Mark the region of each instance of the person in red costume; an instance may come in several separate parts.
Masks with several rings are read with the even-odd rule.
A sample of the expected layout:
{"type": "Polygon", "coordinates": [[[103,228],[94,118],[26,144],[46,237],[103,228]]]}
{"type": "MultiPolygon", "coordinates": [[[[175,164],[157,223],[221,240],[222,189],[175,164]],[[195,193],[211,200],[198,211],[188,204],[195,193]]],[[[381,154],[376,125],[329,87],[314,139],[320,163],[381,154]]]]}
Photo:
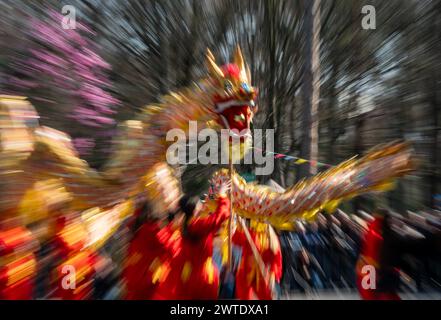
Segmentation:
{"type": "Polygon", "coordinates": [[[51,251],[50,253],[52,261],[48,267],[51,269],[51,277],[49,285],[51,289],[49,295],[50,298],[66,300],[78,300],[91,299],[93,296],[94,284],[94,279],[96,275],[96,266],[103,262],[102,257],[94,250],[87,247],[88,234],[80,222],[79,214],[71,210],[68,203],[64,203],[55,213],[54,229],[55,235],[49,240],[51,251]]]}
{"type": "Polygon", "coordinates": [[[123,272],[123,277],[126,288],[126,299],[133,300],[150,300],[161,299],[162,297],[158,289],[161,283],[165,281],[170,271],[170,260],[179,253],[180,246],[179,241],[180,235],[172,232],[171,224],[165,226],[166,220],[153,217],[149,204],[146,201],[139,210],[136,216],[144,216],[145,220],[136,232],[134,237],[130,243],[128,250],[127,258],[123,272]]]}
{"type": "Polygon", "coordinates": [[[375,218],[369,225],[363,241],[359,259],[357,265],[357,285],[361,298],[367,300],[401,300],[398,294],[398,290],[400,283],[400,269],[403,261],[402,256],[406,254],[419,255],[430,254],[431,250],[438,250],[440,241],[440,237],[439,233],[433,233],[432,235],[424,237],[416,237],[400,224],[399,219],[394,220],[388,210],[382,209],[378,209],[374,215],[375,218]],[[375,281],[371,284],[368,280],[375,281]],[[371,276],[374,271],[375,277],[371,276]]]}
{"type": "Polygon", "coordinates": [[[280,242],[278,236],[274,230],[269,224],[265,227],[267,228],[266,232],[268,241],[268,245],[266,245],[262,253],[262,257],[265,263],[268,267],[268,271],[270,274],[270,285],[274,287],[276,284],[280,284],[281,276],[282,278],[282,256],[280,242]]]}
{"type": "Polygon", "coordinates": [[[28,229],[21,227],[9,227],[0,224],[0,300],[27,300],[34,299],[36,263],[36,258],[34,253],[38,245],[31,233],[28,229]]]}
{"type": "MultiPolygon", "coordinates": [[[[359,259],[357,263],[357,288],[362,299],[367,300],[374,300],[379,298],[378,291],[369,288],[365,285],[363,285],[363,280],[367,273],[362,271],[365,265],[373,266],[375,269],[375,273],[379,266],[380,256],[383,243],[383,237],[382,235],[384,218],[380,211],[374,215],[375,219],[369,223],[366,234],[365,235],[363,241],[359,259]]],[[[399,300],[399,297],[395,294],[389,297],[395,300],[399,300]]],[[[377,284],[375,283],[375,288],[377,284]]]]}
{"type": "Polygon", "coordinates": [[[243,300],[252,300],[256,299],[265,300],[271,300],[273,297],[273,287],[275,282],[279,282],[281,277],[282,263],[281,258],[280,245],[276,235],[272,233],[269,226],[259,223],[253,223],[253,227],[249,229],[250,235],[261,257],[265,267],[265,276],[260,269],[244,231],[240,227],[236,229],[232,239],[233,243],[242,248],[242,258],[236,273],[236,298],[243,300]]]}
{"type": "MultiPolygon", "coordinates": [[[[259,288],[263,279],[260,274],[251,248],[246,237],[245,233],[239,225],[235,231],[231,241],[242,249],[241,261],[236,272],[235,297],[240,300],[252,300],[257,298],[256,287],[259,288]]],[[[253,230],[250,230],[251,237],[254,242],[255,236],[253,230]]]]}
{"type": "Polygon", "coordinates": [[[199,198],[186,196],[182,197],[180,201],[180,208],[185,216],[182,229],[182,242],[180,254],[172,261],[171,268],[172,271],[162,291],[163,298],[170,299],[217,299],[219,288],[219,271],[213,260],[213,239],[224,221],[229,217],[230,209],[230,202],[226,195],[227,191],[230,187],[230,183],[226,183],[221,186],[217,201],[217,206],[216,211],[205,216],[199,214],[201,207],[199,198]]]}

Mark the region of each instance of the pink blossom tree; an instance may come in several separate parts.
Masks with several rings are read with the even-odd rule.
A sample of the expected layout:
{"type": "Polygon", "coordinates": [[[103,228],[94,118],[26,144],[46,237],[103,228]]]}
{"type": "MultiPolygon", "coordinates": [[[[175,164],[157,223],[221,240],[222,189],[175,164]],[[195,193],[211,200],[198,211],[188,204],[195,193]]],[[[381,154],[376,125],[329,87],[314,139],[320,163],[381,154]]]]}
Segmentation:
{"type": "Polygon", "coordinates": [[[93,151],[107,151],[96,145],[96,141],[100,140],[104,142],[112,135],[115,122],[113,117],[120,102],[110,94],[111,84],[107,74],[111,69],[110,65],[103,60],[97,52],[98,47],[93,39],[97,35],[83,24],[77,21],[75,29],[62,29],[62,15],[54,11],[50,11],[46,19],[30,18],[27,46],[26,51],[18,55],[13,61],[11,67],[15,72],[8,80],[8,84],[14,93],[27,96],[34,102],[42,115],[42,122],[67,132],[73,137],[74,144],[80,154],[84,156],[90,156],[93,151]]]}

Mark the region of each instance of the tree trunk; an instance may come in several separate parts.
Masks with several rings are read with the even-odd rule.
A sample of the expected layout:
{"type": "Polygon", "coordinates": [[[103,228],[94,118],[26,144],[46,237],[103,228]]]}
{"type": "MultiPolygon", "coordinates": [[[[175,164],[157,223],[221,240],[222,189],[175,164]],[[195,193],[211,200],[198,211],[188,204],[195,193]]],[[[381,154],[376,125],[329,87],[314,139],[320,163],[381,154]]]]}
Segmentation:
{"type": "Polygon", "coordinates": [[[182,86],[188,86],[193,79],[192,69],[194,64],[197,52],[195,52],[198,36],[197,32],[198,30],[201,17],[201,1],[197,0],[193,0],[192,5],[192,16],[190,28],[190,32],[188,38],[187,50],[185,53],[182,78],[179,84],[182,86]]]}
{"type": "Polygon", "coordinates": [[[338,121],[336,118],[335,108],[337,103],[337,91],[336,89],[338,77],[339,63],[335,61],[333,64],[333,68],[330,79],[329,102],[327,106],[328,109],[324,113],[328,115],[327,123],[328,121],[328,130],[327,134],[329,139],[327,147],[326,160],[328,164],[334,164],[335,160],[335,143],[338,137],[338,121]]]}
{"type": "Polygon", "coordinates": [[[300,166],[299,171],[299,178],[307,177],[313,175],[317,172],[317,167],[316,163],[318,155],[318,115],[319,93],[320,86],[319,79],[320,69],[319,71],[320,31],[320,0],[305,0],[305,17],[304,26],[306,42],[305,45],[305,66],[303,84],[303,101],[302,124],[302,138],[300,152],[300,156],[305,159],[315,162],[315,164],[307,163],[300,166]]]}
{"type": "MultiPolygon", "coordinates": [[[[269,0],[264,3],[266,4],[265,17],[267,27],[267,42],[269,47],[268,54],[268,70],[269,72],[267,86],[267,100],[269,117],[269,128],[274,130],[274,149],[277,153],[279,150],[278,123],[277,121],[278,117],[277,103],[274,102],[275,97],[276,61],[275,26],[274,15],[275,17],[275,5],[274,0],[269,0]]],[[[280,164],[278,159],[274,159],[274,170],[270,177],[274,178],[279,183],[281,183],[281,177],[282,177],[280,164]]]]}
{"type": "Polygon", "coordinates": [[[154,3],[155,12],[156,28],[156,34],[158,38],[158,46],[156,51],[157,55],[156,79],[157,89],[158,87],[156,99],[158,100],[162,96],[167,93],[168,89],[168,57],[167,46],[168,46],[166,30],[165,27],[166,23],[165,18],[166,20],[163,4],[160,0],[154,3]]]}
{"type": "Polygon", "coordinates": [[[428,170],[428,180],[430,187],[430,192],[428,201],[428,205],[432,208],[435,208],[435,197],[439,192],[438,188],[439,180],[439,171],[440,163],[438,154],[439,136],[438,132],[440,127],[439,120],[438,94],[437,75],[433,73],[432,78],[433,84],[431,90],[431,96],[430,100],[432,121],[431,138],[432,144],[429,167],[428,170]]]}
{"type": "MultiPolygon", "coordinates": [[[[363,114],[360,114],[355,120],[355,131],[354,148],[355,154],[360,155],[362,154],[363,150],[363,127],[365,122],[365,118],[363,114]]],[[[361,208],[361,201],[360,197],[355,197],[352,203],[353,205],[353,209],[354,213],[357,213],[361,208]]]]}

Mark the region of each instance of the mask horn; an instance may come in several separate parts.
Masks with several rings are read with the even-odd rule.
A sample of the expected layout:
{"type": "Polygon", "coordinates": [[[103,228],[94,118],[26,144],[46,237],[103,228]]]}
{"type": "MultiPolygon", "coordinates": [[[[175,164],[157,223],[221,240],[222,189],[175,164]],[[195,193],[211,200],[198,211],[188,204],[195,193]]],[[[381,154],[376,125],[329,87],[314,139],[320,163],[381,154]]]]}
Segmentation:
{"type": "Polygon", "coordinates": [[[213,54],[209,48],[207,48],[207,58],[212,60],[215,61],[215,58],[213,54]]]}
{"type": "Polygon", "coordinates": [[[235,51],[234,58],[234,63],[238,66],[241,71],[245,71],[245,65],[244,61],[240,47],[241,46],[237,46],[235,51]]]}
{"type": "Polygon", "coordinates": [[[208,48],[207,50],[207,55],[206,53],[207,61],[207,66],[212,76],[218,79],[220,79],[224,78],[224,75],[222,71],[216,63],[214,57],[214,56],[210,50],[208,48]]]}
{"type": "Polygon", "coordinates": [[[251,73],[249,65],[247,63],[246,68],[246,74],[247,80],[250,84],[251,80],[251,73]]]}

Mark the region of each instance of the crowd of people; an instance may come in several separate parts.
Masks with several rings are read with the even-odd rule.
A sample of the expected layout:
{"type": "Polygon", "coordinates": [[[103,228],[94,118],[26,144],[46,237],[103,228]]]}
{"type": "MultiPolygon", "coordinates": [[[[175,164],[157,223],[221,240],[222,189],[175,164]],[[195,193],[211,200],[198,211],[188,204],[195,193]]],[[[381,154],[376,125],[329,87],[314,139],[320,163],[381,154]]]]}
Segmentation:
{"type": "Polygon", "coordinates": [[[278,236],[269,225],[250,221],[241,223],[240,217],[230,221],[234,224],[232,236],[228,237],[230,211],[229,191],[231,183],[224,183],[219,190],[202,201],[199,197],[185,195],[180,199],[178,209],[174,212],[158,214],[147,200],[138,201],[134,214],[127,220],[104,246],[96,250],[86,244],[87,236],[78,221],[82,217],[68,209],[68,202],[54,209],[53,218],[44,231],[44,237],[38,238],[40,226],[10,226],[0,233],[0,256],[2,260],[0,271],[0,299],[208,299],[227,298],[250,299],[271,299],[276,297],[273,289],[281,277],[282,260],[278,236]],[[232,259],[228,259],[227,238],[231,240],[232,259]],[[260,265],[255,262],[260,258],[260,265]]]}
{"type": "Polygon", "coordinates": [[[441,290],[441,263],[440,252],[441,212],[435,211],[415,213],[409,212],[405,216],[382,209],[378,209],[371,215],[363,211],[349,215],[338,209],[334,215],[320,214],[316,222],[305,224],[298,222],[296,232],[283,232],[280,237],[283,250],[284,268],[282,283],[282,291],[288,294],[295,292],[304,293],[341,289],[358,290],[363,299],[379,299],[378,292],[390,294],[386,298],[398,298],[400,292],[424,292],[441,290]],[[377,269],[376,290],[366,290],[360,285],[364,275],[361,271],[362,265],[371,264],[377,269]]]}
{"type": "Polygon", "coordinates": [[[441,289],[441,212],[437,211],[399,215],[384,209],[376,209],[372,215],[362,211],[349,215],[338,209],[333,215],[320,213],[313,222],[297,221],[294,232],[277,231],[267,224],[234,216],[230,219],[229,183],[224,183],[216,193],[202,199],[198,197],[185,195],[180,199],[177,211],[158,215],[147,200],[139,201],[135,212],[102,248],[95,250],[85,244],[86,235],[76,222],[79,217],[64,205],[53,209],[58,211],[53,220],[51,237],[38,237],[40,226],[12,227],[0,233],[0,256],[2,260],[0,271],[0,299],[7,299],[241,299],[276,299],[282,294],[347,288],[358,292],[363,299],[399,299],[399,294],[404,290],[424,291],[441,289]],[[362,284],[365,265],[373,265],[376,271],[375,286],[366,289],[362,284]]]}
{"type": "Polygon", "coordinates": [[[255,222],[240,223],[239,218],[232,220],[234,227],[231,238],[231,262],[229,257],[227,224],[230,213],[230,203],[226,193],[228,184],[220,188],[219,194],[212,199],[206,200],[213,202],[207,212],[203,212],[202,203],[199,198],[185,196],[180,200],[178,212],[171,216],[167,220],[153,219],[148,214],[149,209],[145,207],[139,212],[147,212],[144,221],[134,234],[128,250],[128,258],[123,268],[122,278],[125,286],[126,299],[211,299],[226,298],[249,299],[269,299],[276,298],[275,288],[282,276],[282,256],[278,237],[274,230],[266,224],[255,222]],[[145,249],[152,246],[151,250],[145,249]]]}

